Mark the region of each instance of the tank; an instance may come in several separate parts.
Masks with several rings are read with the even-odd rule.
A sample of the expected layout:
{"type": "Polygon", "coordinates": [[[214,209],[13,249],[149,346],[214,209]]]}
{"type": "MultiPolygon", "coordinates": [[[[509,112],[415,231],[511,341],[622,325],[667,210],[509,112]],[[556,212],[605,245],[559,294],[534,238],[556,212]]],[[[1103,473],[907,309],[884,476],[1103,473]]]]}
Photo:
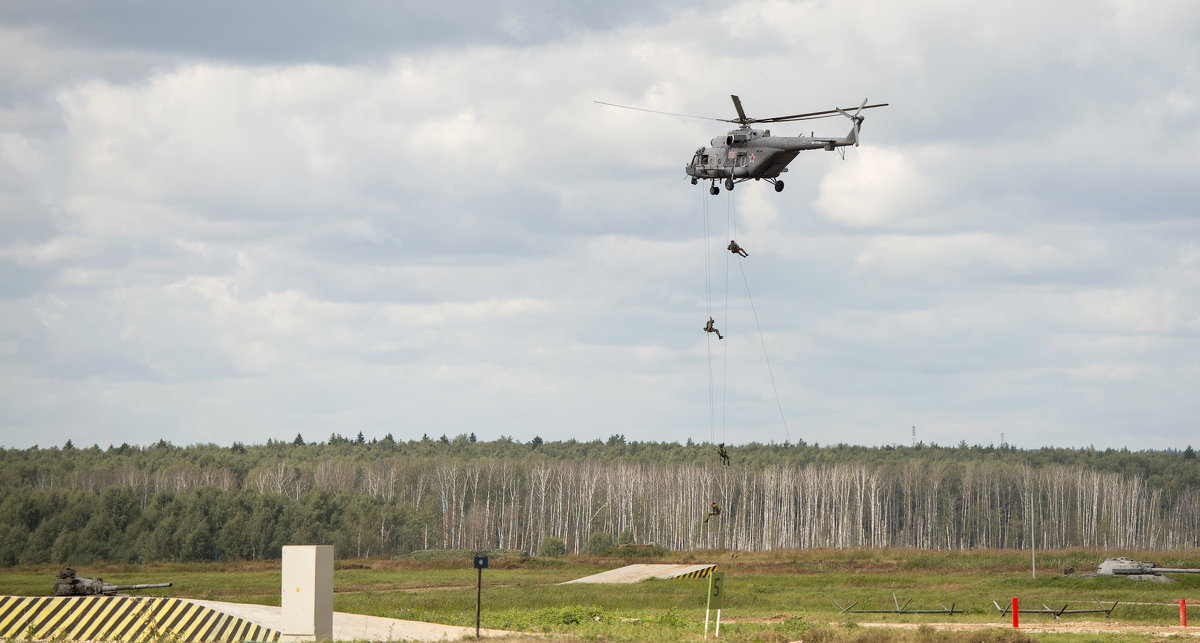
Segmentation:
{"type": "Polygon", "coordinates": [[[1166,573],[1200,573],[1200,569],[1167,568],[1157,567],[1156,563],[1151,561],[1135,561],[1125,557],[1105,559],[1098,567],[1097,575],[1120,576],[1160,575],[1166,573]]]}
{"type": "Polygon", "coordinates": [[[120,585],[105,583],[101,577],[77,577],[75,570],[68,567],[60,571],[54,585],[54,596],[73,596],[112,595],[119,591],[172,587],[171,583],[120,585]]]}

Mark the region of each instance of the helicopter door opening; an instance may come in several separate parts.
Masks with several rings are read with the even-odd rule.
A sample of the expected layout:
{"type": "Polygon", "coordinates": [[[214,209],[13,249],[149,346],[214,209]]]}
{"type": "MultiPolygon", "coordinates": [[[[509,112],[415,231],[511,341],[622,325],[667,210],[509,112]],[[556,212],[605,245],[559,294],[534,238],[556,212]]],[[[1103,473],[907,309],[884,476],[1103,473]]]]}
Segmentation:
{"type": "Polygon", "coordinates": [[[737,154],[736,163],[736,167],[748,167],[748,153],[742,152],[737,154]]]}

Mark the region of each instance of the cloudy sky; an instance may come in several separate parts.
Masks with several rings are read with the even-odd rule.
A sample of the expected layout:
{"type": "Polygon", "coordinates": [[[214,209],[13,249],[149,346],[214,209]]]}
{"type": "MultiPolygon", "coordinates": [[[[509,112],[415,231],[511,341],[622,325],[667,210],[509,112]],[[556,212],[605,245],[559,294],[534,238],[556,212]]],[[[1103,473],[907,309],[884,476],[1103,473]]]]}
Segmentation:
{"type": "MultiPolygon", "coordinates": [[[[0,445],[235,442],[348,435],[415,437],[428,434],[594,439],[846,442],[873,445],[924,442],[1148,448],[1200,445],[1200,5],[1189,0],[1042,2],[494,2],[464,3],[223,1],[200,2],[0,2],[0,369],[0,445]],[[857,150],[803,152],[791,165],[782,194],[753,181],[713,197],[682,174],[690,155],[729,125],[604,107],[593,100],[723,118],[734,116],[729,94],[739,94],[749,115],[762,117],[873,102],[857,150]],[[751,253],[740,261],[724,248],[732,237],[751,253]],[[701,332],[710,311],[726,340],[701,332]]],[[[775,134],[845,135],[849,122],[842,118],[774,126],[775,134]]]]}

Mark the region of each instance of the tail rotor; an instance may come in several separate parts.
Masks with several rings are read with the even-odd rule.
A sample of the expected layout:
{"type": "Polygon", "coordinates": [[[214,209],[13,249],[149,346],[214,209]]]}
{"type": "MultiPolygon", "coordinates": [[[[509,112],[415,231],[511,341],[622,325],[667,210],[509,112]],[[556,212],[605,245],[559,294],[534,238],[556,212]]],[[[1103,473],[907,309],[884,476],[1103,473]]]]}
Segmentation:
{"type": "Polygon", "coordinates": [[[836,112],[846,117],[852,121],[852,139],[856,148],[858,146],[860,125],[865,118],[859,115],[869,101],[865,98],[858,109],[852,114],[840,108],[835,108],[836,112]]]}

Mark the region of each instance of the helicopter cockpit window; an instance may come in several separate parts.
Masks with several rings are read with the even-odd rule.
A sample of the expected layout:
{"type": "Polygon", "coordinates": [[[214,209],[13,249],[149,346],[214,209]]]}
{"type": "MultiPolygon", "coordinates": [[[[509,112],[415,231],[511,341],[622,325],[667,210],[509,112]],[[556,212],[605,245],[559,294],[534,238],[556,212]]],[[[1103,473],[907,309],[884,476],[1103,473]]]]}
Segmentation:
{"type": "Polygon", "coordinates": [[[700,158],[700,164],[705,166],[709,165],[709,155],[701,155],[700,158]]]}

